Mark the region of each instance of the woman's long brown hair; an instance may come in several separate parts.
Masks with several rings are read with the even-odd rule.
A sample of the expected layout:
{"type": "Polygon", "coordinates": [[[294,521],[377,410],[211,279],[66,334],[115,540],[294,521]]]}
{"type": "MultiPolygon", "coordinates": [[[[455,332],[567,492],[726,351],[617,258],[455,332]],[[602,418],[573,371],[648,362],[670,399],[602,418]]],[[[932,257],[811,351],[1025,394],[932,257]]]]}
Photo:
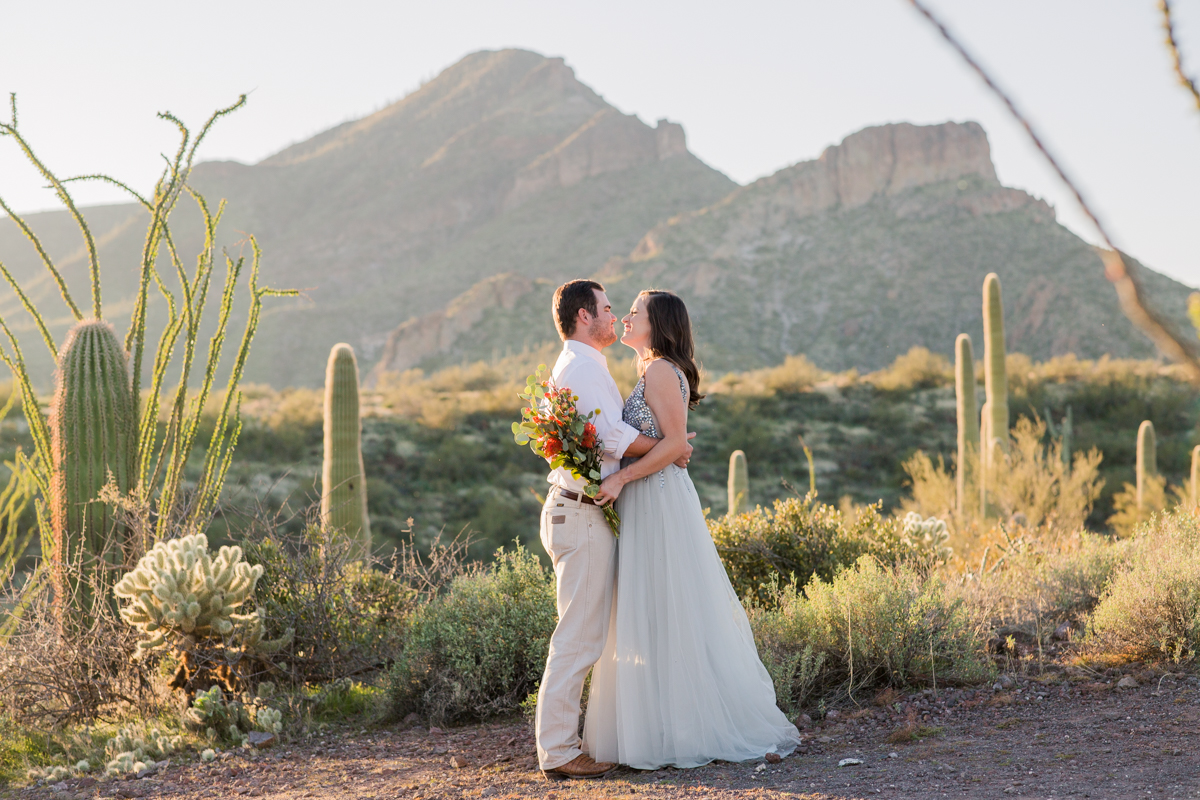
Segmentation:
{"type": "Polygon", "coordinates": [[[671,362],[681,370],[689,385],[689,408],[695,408],[704,396],[698,392],[700,370],[694,358],[694,341],[690,325],[690,320],[684,301],[672,292],[661,290],[645,290],[638,296],[644,299],[644,305],[651,328],[649,353],[652,358],[662,358],[671,362]]]}

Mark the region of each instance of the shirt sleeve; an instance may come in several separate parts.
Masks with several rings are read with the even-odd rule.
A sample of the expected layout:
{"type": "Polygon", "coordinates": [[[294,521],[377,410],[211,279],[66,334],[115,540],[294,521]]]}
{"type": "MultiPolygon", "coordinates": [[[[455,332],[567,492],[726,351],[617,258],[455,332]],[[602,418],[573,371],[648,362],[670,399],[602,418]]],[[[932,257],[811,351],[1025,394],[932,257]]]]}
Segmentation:
{"type": "Polygon", "coordinates": [[[600,414],[592,418],[605,452],[609,455],[618,459],[622,457],[630,444],[635,441],[640,432],[622,420],[622,407],[620,395],[608,374],[600,364],[589,361],[576,361],[561,377],[561,383],[565,383],[579,399],[576,403],[577,409],[582,415],[600,409],[600,414]]]}

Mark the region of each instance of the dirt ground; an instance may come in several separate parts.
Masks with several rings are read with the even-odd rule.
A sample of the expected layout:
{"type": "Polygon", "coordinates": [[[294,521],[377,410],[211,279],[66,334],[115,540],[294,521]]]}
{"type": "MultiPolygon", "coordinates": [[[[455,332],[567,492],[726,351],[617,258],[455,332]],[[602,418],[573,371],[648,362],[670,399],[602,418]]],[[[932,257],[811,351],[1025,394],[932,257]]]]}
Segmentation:
{"type": "Polygon", "coordinates": [[[604,781],[549,782],[537,771],[532,734],[525,722],[477,725],[442,731],[419,726],[333,734],[257,752],[241,750],[222,754],[214,763],[201,763],[193,753],[179,758],[159,774],[137,780],[75,781],[6,793],[11,798],[267,798],[517,798],[572,799],[713,797],[718,798],[912,798],[969,797],[1200,798],[1200,678],[1150,671],[1134,674],[1138,687],[1118,688],[1122,674],[1092,675],[1059,671],[1041,678],[1004,678],[1001,686],[856,698],[818,724],[804,724],[802,749],[780,762],[717,763],[698,769],[645,772],[622,768],[604,781]],[[839,766],[847,758],[862,762],[839,766]]]}

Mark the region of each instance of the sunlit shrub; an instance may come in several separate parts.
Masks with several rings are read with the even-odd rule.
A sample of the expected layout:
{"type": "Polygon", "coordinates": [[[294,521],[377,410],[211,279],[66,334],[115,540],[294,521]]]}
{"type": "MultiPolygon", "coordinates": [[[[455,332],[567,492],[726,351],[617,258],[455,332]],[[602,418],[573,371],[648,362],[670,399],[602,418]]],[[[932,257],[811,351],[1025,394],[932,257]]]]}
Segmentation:
{"type": "Polygon", "coordinates": [[[1194,660],[1200,653],[1200,517],[1194,509],[1180,509],[1158,515],[1133,535],[1128,563],[1116,572],[1090,619],[1088,645],[1091,651],[1122,655],[1131,659],[1164,659],[1178,662],[1194,660]]]}
{"type": "Polygon", "coordinates": [[[775,501],[773,507],[709,520],[709,529],[734,588],[742,600],[769,605],[777,596],[774,588],[778,582],[794,582],[803,586],[814,575],[829,581],[842,567],[853,564],[860,556],[869,555],[889,565],[904,559],[936,556],[932,548],[906,540],[903,522],[881,516],[878,505],[858,508],[852,519],[833,506],[818,502],[813,494],[805,498],[788,498],[775,501]]]}
{"type": "Polygon", "coordinates": [[[883,369],[864,376],[864,380],[885,391],[910,391],[914,389],[933,388],[952,384],[954,379],[953,369],[948,359],[943,355],[934,353],[924,347],[913,347],[907,353],[896,358],[892,364],[883,369]]]}
{"type": "Polygon", "coordinates": [[[884,686],[900,687],[933,684],[966,684],[988,679],[992,669],[985,651],[983,629],[973,621],[962,600],[949,595],[941,578],[904,564],[887,568],[870,556],[863,556],[827,581],[815,575],[802,589],[796,584],[773,586],[771,603],[750,608],[751,623],[764,663],[773,664],[777,682],[791,674],[791,684],[777,685],[777,695],[793,705],[803,704],[806,699],[837,690],[851,694],[884,686]]]}
{"type": "Polygon", "coordinates": [[[472,719],[483,719],[515,710],[536,687],[540,679],[557,617],[553,574],[541,566],[534,555],[518,546],[514,551],[500,551],[491,565],[455,579],[446,593],[415,609],[405,629],[404,647],[388,677],[392,712],[400,718],[414,711],[438,723],[472,719]]]}

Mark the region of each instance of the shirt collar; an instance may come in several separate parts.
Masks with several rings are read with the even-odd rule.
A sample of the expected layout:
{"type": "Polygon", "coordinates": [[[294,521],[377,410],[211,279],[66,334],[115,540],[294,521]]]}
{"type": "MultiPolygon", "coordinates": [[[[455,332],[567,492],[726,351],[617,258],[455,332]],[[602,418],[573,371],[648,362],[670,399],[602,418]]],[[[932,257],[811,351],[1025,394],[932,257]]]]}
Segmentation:
{"type": "Polygon", "coordinates": [[[573,339],[569,339],[564,342],[564,352],[567,352],[578,355],[584,355],[601,364],[607,369],[607,360],[605,355],[600,351],[588,345],[573,339]]]}

